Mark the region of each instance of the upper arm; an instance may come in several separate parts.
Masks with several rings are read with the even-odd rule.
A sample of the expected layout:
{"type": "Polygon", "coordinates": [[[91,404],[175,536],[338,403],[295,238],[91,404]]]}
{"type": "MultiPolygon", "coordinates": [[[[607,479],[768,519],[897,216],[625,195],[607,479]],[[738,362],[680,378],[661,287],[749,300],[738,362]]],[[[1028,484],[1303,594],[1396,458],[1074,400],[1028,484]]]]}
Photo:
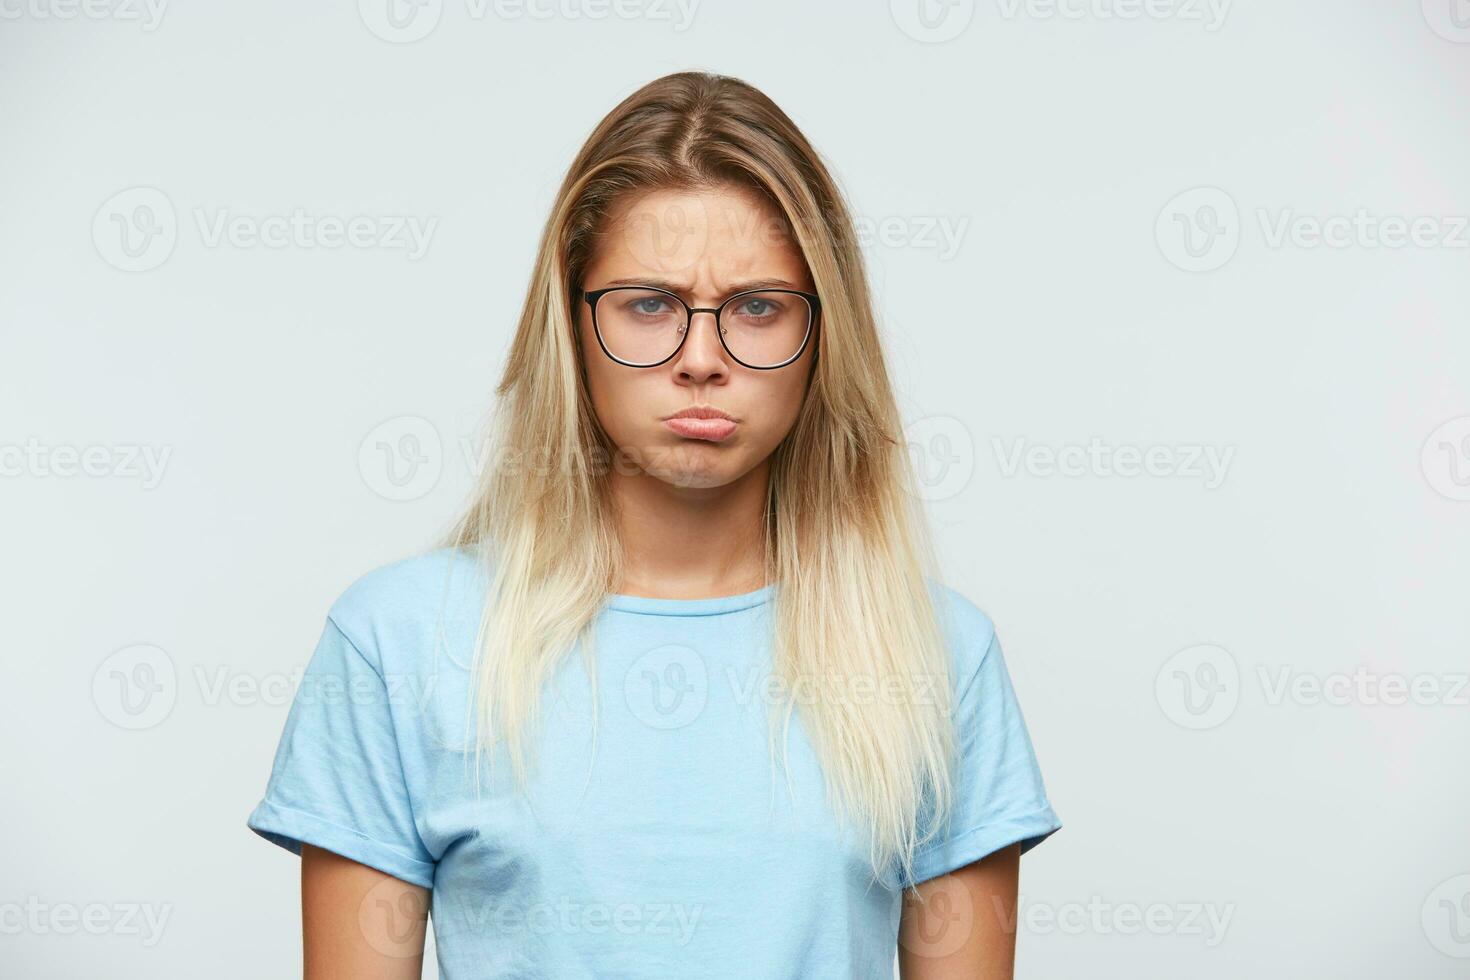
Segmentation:
{"type": "Polygon", "coordinates": [[[304,980],[418,980],[421,976],[430,894],[427,888],[404,881],[327,850],[303,843],[301,850],[301,885],[304,980]]]}
{"type": "MultiPolygon", "coordinates": [[[[984,613],[953,592],[953,643],[956,650],[956,684],[952,715],[957,741],[950,812],[931,838],[914,853],[910,867],[902,870],[897,884],[904,887],[955,871],[1017,842],[1023,855],[1062,826],[1050,803],[1033,746],[994,627],[984,613]]],[[[926,810],[926,821],[935,815],[926,810]]]]}
{"type": "Polygon", "coordinates": [[[437,860],[419,834],[415,790],[424,767],[418,702],[402,697],[403,680],[415,681],[411,648],[400,642],[394,649],[409,671],[387,667],[376,633],[340,599],[328,616],[288,713],[265,794],[247,822],[254,832],[300,856],[303,955],[305,980],[410,980],[421,976],[430,894],[437,860]]]}
{"type": "Polygon", "coordinates": [[[917,896],[905,889],[899,936],[899,965],[901,980],[1012,980],[1014,974],[1020,847],[1017,842],[954,871],[916,885],[917,896]]]}

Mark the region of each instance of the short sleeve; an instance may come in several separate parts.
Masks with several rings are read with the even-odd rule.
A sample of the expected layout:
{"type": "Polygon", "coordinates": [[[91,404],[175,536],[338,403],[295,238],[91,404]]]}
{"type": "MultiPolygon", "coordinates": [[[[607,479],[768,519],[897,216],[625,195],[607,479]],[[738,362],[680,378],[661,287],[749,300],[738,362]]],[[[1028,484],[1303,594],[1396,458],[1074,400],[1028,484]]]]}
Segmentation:
{"type": "Polygon", "coordinates": [[[265,796],[248,818],[247,825],[260,836],[299,855],[306,842],[417,885],[432,887],[435,865],[416,829],[411,798],[400,755],[387,684],[382,675],[330,617],[297,690],[278,747],[265,796]]]}
{"type": "Polygon", "coordinates": [[[958,753],[953,810],[948,826],[916,852],[912,878],[903,882],[904,887],[946,874],[1019,841],[1024,854],[1062,827],[1048,799],[1037,759],[1014,692],[998,638],[990,627],[988,639],[977,637],[986,646],[973,676],[959,689],[954,708],[958,753]]]}

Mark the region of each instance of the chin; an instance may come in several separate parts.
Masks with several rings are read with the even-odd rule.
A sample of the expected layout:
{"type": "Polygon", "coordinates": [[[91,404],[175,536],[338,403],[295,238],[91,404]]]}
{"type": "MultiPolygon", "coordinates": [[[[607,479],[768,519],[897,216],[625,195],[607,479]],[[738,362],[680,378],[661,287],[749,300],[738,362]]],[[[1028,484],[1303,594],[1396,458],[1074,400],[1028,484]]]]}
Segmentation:
{"type": "Polygon", "coordinates": [[[655,477],[673,488],[686,490],[714,489],[725,485],[730,481],[708,474],[682,474],[678,475],[662,473],[655,477]]]}
{"type": "Polygon", "coordinates": [[[668,447],[666,451],[655,456],[645,470],[652,477],[672,486],[683,488],[716,488],[733,482],[739,476],[739,466],[732,465],[733,460],[716,455],[722,448],[720,444],[694,441],[668,447]]]}
{"type": "Polygon", "coordinates": [[[649,471],[651,476],[671,486],[688,489],[700,489],[720,487],[733,481],[733,474],[722,466],[702,466],[698,465],[672,466],[666,465],[649,471]]]}

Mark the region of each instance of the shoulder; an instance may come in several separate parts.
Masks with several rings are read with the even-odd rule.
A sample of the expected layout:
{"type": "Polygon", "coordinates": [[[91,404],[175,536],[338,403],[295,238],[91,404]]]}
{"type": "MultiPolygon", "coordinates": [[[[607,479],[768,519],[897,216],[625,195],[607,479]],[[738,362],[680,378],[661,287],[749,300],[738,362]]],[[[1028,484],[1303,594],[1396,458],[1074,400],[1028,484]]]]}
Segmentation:
{"type": "Polygon", "coordinates": [[[441,548],[408,557],[371,569],[352,582],[331,605],[330,614],[334,619],[353,622],[420,612],[425,602],[436,601],[444,596],[446,588],[464,585],[469,577],[478,577],[479,569],[473,556],[459,549],[441,548]]]}
{"type": "Polygon", "coordinates": [[[479,604],[483,599],[484,572],[476,555],[459,549],[439,548],[376,567],[359,576],[332,602],[326,618],[381,672],[385,660],[403,651],[412,652],[446,626],[459,630],[478,619],[479,604]]]}
{"type": "Polygon", "coordinates": [[[950,652],[956,686],[963,690],[988,659],[996,658],[997,637],[996,626],[988,614],[966,595],[934,579],[929,579],[928,583],[935,610],[950,652]]]}
{"type": "Polygon", "coordinates": [[[975,648],[982,652],[989,647],[996,634],[995,624],[984,610],[964,594],[934,579],[929,579],[928,584],[937,615],[952,645],[975,648]]]}

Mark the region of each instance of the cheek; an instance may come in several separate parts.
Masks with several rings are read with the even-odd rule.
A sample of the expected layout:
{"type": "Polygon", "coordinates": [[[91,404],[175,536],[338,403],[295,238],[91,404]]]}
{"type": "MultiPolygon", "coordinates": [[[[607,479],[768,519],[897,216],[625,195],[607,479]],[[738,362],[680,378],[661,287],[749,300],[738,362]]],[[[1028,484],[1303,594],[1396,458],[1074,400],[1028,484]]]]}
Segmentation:
{"type": "Polygon", "coordinates": [[[589,324],[584,324],[580,334],[580,343],[589,398],[598,420],[605,433],[620,445],[637,437],[648,412],[639,410],[654,403],[647,387],[655,380],[650,373],[633,370],[614,363],[603,353],[589,324]]]}
{"type": "Polygon", "coordinates": [[[771,448],[784,439],[797,418],[804,400],[807,384],[807,376],[805,371],[777,379],[772,379],[772,383],[764,387],[755,401],[759,408],[762,429],[771,448]]]}
{"type": "Polygon", "coordinates": [[[579,324],[578,337],[584,377],[590,400],[604,429],[612,432],[616,420],[609,417],[612,407],[620,401],[616,393],[617,379],[609,369],[613,366],[601,351],[596,337],[584,314],[579,324]]]}
{"type": "Polygon", "coordinates": [[[590,399],[605,429],[611,431],[616,427],[618,406],[626,404],[627,400],[623,387],[623,380],[614,370],[616,366],[601,354],[594,338],[584,345],[585,376],[590,399]]]}

